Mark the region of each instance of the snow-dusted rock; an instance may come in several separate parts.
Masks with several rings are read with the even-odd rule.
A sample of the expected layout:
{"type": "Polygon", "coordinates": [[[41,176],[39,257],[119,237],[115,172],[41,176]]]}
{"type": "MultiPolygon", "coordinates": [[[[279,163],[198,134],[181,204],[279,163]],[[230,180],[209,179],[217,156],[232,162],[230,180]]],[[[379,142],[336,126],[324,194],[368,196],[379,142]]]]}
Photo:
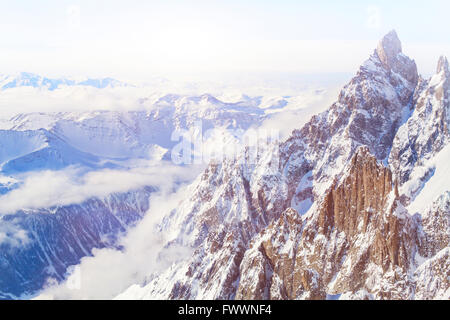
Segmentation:
{"type": "Polygon", "coordinates": [[[423,81],[418,87],[414,96],[414,110],[412,114],[397,132],[392,148],[389,161],[393,168],[394,172],[399,179],[401,184],[410,189],[404,191],[405,195],[413,199],[421,189],[432,174],[433,169],[427,166],[427,162],[434,157],[447,145],[450,139],[450,75],[448,71],[448,65],[446,58],[441,57],[439,61],[438,72],[429,81],[423,81]]]}

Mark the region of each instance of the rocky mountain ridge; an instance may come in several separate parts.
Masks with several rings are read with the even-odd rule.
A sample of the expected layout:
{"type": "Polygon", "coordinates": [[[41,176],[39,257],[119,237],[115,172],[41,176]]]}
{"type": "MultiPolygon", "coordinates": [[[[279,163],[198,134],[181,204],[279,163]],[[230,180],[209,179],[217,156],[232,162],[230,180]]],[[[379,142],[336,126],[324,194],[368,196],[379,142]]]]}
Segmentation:
{"type": "Polygon", "coordinates": [[[171,243],[183,244],[196,250],[190,258],[157,275],[152,275],[146,283],[134,285],[117,297],[152,299],[324,299],[331,296],[346,299],[395,299],[450,298],[448,246],[449,225],[448,192],[428,203],[430,214],[411,212],[405,207],[414,199],[407,184],[413,181],[416,195],[425,189],[432,173],[410,178],[409,174],[446,148],[449,133],[447,71],[445,59],[440,59],[437,74],[429,82],[420,78],[414,61],[403,55],[397,35],[394,31],[384,37],[371,57],[361,66],[356,75],[342,90],[337,101],[326,111],[314,117],[286,141],[279,144],[270,145],[253,160],[250,149],[238,159],[211,164],[191,187],[190,196],[162,222],[161,231],[170,235],[169,247],[171,243]],[[440,235],[433,239],[433,231],[440,235]]]}

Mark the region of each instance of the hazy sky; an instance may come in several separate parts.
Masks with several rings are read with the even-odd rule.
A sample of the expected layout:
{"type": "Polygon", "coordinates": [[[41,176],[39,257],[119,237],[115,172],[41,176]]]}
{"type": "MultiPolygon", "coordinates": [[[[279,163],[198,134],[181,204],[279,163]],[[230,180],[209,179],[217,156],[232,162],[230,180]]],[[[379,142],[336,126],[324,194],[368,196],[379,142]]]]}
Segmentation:
{"type": "Polygon", "coordinates": [[[335,72],[353,72],[372,51],[380,38],[391,29],[396,29],[403,43],[405,53],[416,59],[420,71],[426,74],[434,72],[439,54],[450,56],[450,2],[446,0],[412,1],[360,1],[242,0],[125,0],[42,0],[0,1],[0,24],[1,28],[0,55],[0,73],[27,71],[57,76],[62,75],[107,75],[128,79],[144,79],[152,75],[172,76],[179,74],[213,73],[288,72],[300,73],[335,72]]]}

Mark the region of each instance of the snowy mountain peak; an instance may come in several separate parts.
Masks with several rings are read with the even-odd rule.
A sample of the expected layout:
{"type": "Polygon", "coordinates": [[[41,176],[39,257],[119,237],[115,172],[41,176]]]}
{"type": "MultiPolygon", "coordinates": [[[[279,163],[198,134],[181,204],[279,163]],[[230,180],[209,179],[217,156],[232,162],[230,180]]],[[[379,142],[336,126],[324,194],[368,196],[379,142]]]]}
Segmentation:
{"type": "Polygon", "coordinates": [[[446,74],[450,74],[450,70],[448,61],[446,57],[445,56],[441,56],[439,59],[437,69],[437,73],[441,73],[443,70],[446,74]]]}
{"type": "Polygon", "coordinates": [[[418,74],[417,67],[415,61],[411,59],[402,53],[402,46],[397,34],[394,30],[384,36],[382,40],[380,41],[376,50],[376,53],[385,69],[399,75],[411,83],[417,83],[418,78],[418,74]]]}
{"type": "Polygon", "coordinates": [[[385,35],[380,41],[378,45],[377,52],[379,55],[382,61],[387,64],[389,59],[395,59],[402,51],[402,47],[401,42],[395,30],[392,30],[392,31],[385,35]]]}

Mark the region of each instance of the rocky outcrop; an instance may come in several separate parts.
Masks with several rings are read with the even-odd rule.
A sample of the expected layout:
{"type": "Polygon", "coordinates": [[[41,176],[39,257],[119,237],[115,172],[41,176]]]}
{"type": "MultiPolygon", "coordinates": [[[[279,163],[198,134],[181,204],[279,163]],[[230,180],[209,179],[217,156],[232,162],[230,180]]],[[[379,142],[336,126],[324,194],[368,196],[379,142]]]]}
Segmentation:
{"type": "Polygon", "coordinates": [[[279,220],[260,233],[244,257],[240,270],[241,274],[239,287],[236,299],[325,299],[328,294],[336,295],[348,292],[368,292],[371,297],[397,299],[410,298],[413,293],[413,283],[406,275],[412,264],[417,245],[417,226],[416,219],[408,215],[396,200],[396,187],[389,169],[379,164],[366,148],[360,148],[352,160],[347,175],[333,186],[328,192],[320,206],[309,215],[302,218],[292,209],[287,210],[279,220]],[[369,282],[374,271],[393,276],[384,278],[384,288],[378,288],[376,283],[369,282]]]}
{"type": "MultiPolygon", "coordinates": [[[[240,266],[240,281],[235,299],[255,300],[278,299],[287,299],[292,298],[297,290],[294,286],[296,276],[294,272],[296,251],[301,238],[303,223],[301,216],[293,209],[289,208],[275,221],[262,231],[258,237],[254,240],[245,254],[244,258],[240,266]]],[[[305,273],[302,285],[310,287],[314,276],[308,277],[310,275],[305,273]]]]}

